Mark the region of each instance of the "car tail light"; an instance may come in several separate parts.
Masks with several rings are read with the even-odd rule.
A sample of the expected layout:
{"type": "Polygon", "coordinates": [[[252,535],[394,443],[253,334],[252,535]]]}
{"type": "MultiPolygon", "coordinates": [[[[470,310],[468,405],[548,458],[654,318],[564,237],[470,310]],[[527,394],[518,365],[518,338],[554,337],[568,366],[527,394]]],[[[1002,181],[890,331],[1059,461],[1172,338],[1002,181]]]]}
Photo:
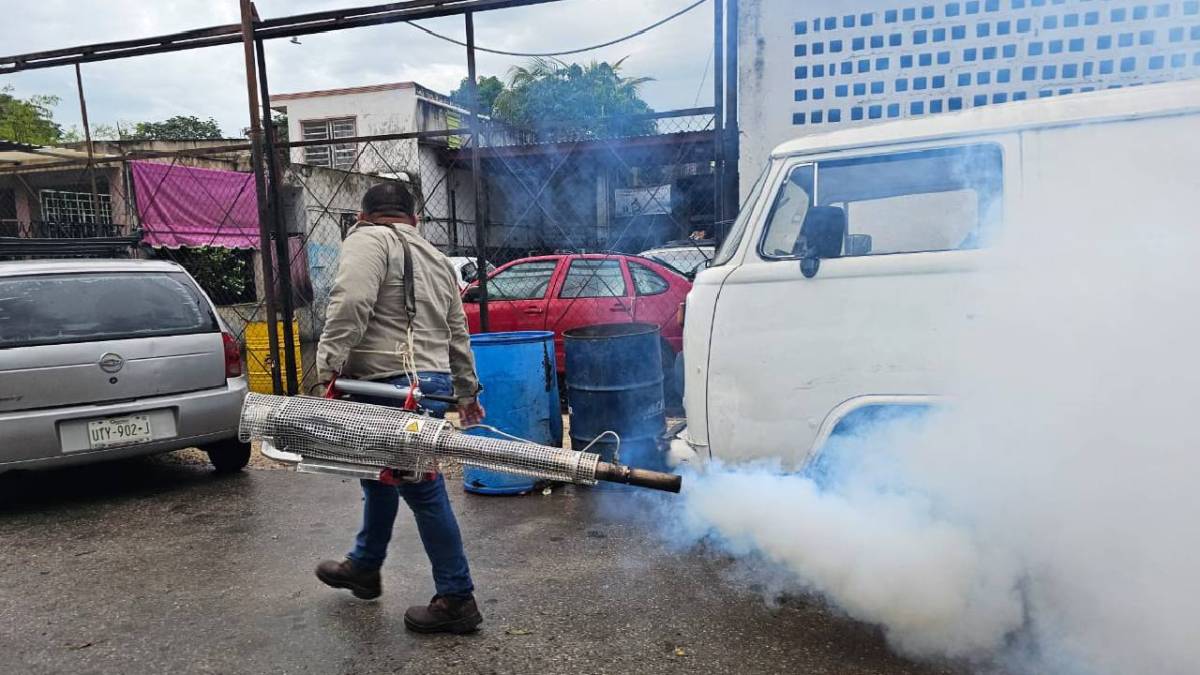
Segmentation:
{"type": "Polygon", "coordinates": [[[681,302],[678,306],[676,314],[676,319],[679,327],[683,328],[685,323],[686,307],[686,302],[681,302]]]}
{"type": "Polygon", "coordinates": [[[230,332],[223,332],[222,336],[224,348],[225,372],[225,378],[231,378],[240,377],[243,373],[240,347],[235,337],[230,332]]]}

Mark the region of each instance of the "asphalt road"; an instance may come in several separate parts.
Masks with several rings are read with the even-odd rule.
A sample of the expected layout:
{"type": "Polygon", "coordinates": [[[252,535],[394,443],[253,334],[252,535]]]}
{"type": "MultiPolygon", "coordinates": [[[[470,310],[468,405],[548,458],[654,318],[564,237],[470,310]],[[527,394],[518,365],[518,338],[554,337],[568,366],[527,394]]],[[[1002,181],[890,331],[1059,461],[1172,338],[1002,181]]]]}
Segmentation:
{"type": "Polygon", "coordinates": [[[698,550],[676,551],[662,545],[646,512],[624,508],[621,496],[566,486],[550,496],[480,497],[451,490],[466,540],[486,625],[473,637],[417,636],[404,631],[402,617],[406,605],[427,601],[432,592],[426,560],[407,512],[402,508],[379,602],[364,602],[318,584],[310,571],[321,557],[338,557],[346,551],[358,522],[358,486],[338,479],[262,469],[219,478],[203,467],[141,460],[47,473],[0,476],[0,673],[574,673],[744,673],[917,674],[954,672],[949,666],[912,663],[890,654],[878,630],[841,618],[811,598],[768,603],[731,560],[698,550]]]}

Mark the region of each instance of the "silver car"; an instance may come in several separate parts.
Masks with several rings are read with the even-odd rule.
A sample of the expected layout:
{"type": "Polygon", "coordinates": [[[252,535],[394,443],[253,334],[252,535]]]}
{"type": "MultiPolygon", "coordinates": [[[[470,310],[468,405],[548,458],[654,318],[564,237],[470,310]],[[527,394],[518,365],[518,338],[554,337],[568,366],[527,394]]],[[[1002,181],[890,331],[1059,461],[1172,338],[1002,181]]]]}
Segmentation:
{"type": "Polygon", "coordinates": [[[193,446],[204,448],[217,471],[237,471],[247,464],[251,449],[236,438],[239,413],[247,388],[237,342],[223,325],[211,302],[183,268],[170,262],[127,260],[80,260],[68,261],[0,262],[0,473],[18,469],[38,469],[170,451],[193,446]]]}

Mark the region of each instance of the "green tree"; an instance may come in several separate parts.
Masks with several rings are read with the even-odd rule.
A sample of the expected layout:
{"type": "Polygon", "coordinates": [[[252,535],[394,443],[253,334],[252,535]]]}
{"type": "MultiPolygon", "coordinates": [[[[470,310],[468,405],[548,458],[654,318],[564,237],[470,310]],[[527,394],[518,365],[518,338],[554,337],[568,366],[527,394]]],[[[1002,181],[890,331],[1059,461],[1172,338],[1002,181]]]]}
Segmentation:
{"type": "Polygon", "coordinates": [[[127,140],[181,140],[220,139],[224,137],[217,121],[211,117],[203,121],[195,116],[175,116],[161,122],[137,122],[131,132],[122,133],[121,138],[127,140]]]}
{"type": "Polygon", "coordinates": [[[551,140],[565,136],[586,137],[609,135],[638,135],[655,133],[656,126],[653,120],[629,118],[654,112],[640,96],[640,87],[653,78],[623,76],[621,72],[624,59],[611,63],[594,61],[586,65],[564,63],[547,59],[533,59],[526,66],[514,67],[510,72],[508,85],[495,100],[492,112],[493,118],[506,122],[515,127],[531,132],[540,140],[551,140]]]}
{"type": "MultiPolygon", "coordinates": [[[[490,115],[496,99],[504,89],[504,83],[498,78],[494,76],[489,76],[479,79],[480,114],[490,115]]],[[[461,81],[459,87],[450,93],[450,98],[454,103],[466,109],[470,109],[469,89],[468,90],[469,78],[464,77],[461,81]]]]}
{"type": "Polygon", "coordinates": [[[0,87],[0,139],[35,145],[48,145],[58,142],[63,132],[62,127],[52,120],[53,109],[59,102],[58,96],[34,95],[27,99],[19,99],[13,95],[11,86],[0,87]]]}

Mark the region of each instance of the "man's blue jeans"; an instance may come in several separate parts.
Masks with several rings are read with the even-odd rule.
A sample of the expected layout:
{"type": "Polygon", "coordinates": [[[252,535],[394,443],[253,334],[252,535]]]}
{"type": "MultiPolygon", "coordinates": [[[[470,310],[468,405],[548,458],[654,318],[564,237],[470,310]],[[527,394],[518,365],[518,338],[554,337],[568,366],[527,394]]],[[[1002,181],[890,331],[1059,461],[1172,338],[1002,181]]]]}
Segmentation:
{"type": "MultiPolygon", "coordinates": [[[[439,595],[461,596],[473,593],[473,586],[459,528],[448,498],[443,478],[440,474],[433,480],[391,486],[372,480],[361,480],[364,497],[363,525],[357,536],[354,549],[347,556],[357,567],[376,570],[382,566],[392,534],[401,496],[414,514],[421,540],[431,563],[436,590],[439,595]]],[[[418,376],[421,390],[426,394],[449,395],[453,392],[450,376],[443,373],[420,372],[418,376]]],[[[436,417],[443,417],[448,404],[426,401],[422,405],[436,417]]],[[[400,407],[398,401],[357,397],[357,401],[400,407]]],[[[409,378],[402,376],[388,381],[406,387],[409,378]]]]}

